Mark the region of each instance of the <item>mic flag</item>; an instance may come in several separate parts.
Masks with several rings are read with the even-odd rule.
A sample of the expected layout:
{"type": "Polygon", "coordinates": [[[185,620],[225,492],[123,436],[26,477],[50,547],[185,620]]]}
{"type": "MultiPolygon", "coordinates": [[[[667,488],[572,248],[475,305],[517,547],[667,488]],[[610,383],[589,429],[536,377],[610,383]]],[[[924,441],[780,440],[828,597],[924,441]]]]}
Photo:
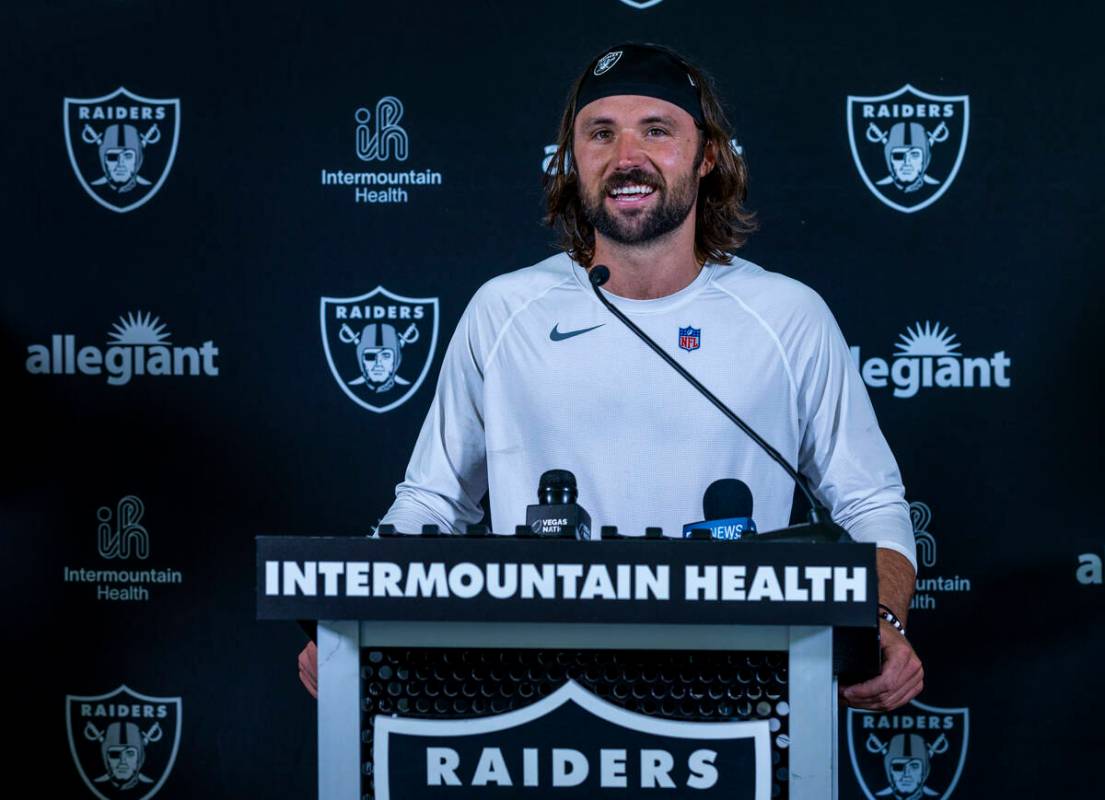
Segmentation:
{"type": "Polygon", "coordinates": [[[713,482],[706,491],[703,501],[704,520],[683,525],[683,538],[689,538],[694,530],[707,530],[713,540],[736,541],[747,535],[756,533],[756,526],[752,516],[753,502],[751,491],[745,483],[736,479],[722,479],[713,482]]]}

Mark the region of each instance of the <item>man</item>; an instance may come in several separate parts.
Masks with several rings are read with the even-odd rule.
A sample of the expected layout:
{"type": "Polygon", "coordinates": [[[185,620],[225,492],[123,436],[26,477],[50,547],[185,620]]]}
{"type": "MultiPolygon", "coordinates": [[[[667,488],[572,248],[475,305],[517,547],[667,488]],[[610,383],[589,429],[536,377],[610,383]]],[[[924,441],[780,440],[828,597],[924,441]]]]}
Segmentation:
{"type": "MultiPolygon", "coordinates": [[[[573,471],[595,528],[610,523],[629,533],[659,524],[671,535],[700,515],[702,492],[716,478],[740,476],[753,491],[761,531],[788,525],[794,486],[780,467],[614,319],[592,293],[586,269],[604,263],[612,273],[605,290],[614,302],[802,471],[838,522],[858,540],[877,542],[881,601],[903,621],[912,595],[915,557],[912,530],[897,469],[836,323],[819,297],[801,284],[731,256],[754,226],[742,206],[746,190],[745,165],[730,147],[731,133],[714,91],[702,72],[663,47],[624,44],[605,53],[577,80],[561,124],[558,150],[547,172],[548,220],[561,228],[565,252],[533,266],[492,279],[478,291],[463,315],[445,357],[436,393],[394,504],[383,519],[401,531],[419,531],[424,523],[455,531],[481,518],[480,500],[488,489],[495,528],[510,531],[532,496],[541,472],[554,467],[573,471]],[[698,328],[693,347],[680,349],[679,329],[698,328]]],[[[921,664],[902,633],[883,621],[884,669],[876,679],[841,690],[847,702],[868,709],[890,709],[908,702],[921,688],[921,664]]],[[[315,678],[312,647],[301,653],[301,679],[312,690],[315,678]]]]}

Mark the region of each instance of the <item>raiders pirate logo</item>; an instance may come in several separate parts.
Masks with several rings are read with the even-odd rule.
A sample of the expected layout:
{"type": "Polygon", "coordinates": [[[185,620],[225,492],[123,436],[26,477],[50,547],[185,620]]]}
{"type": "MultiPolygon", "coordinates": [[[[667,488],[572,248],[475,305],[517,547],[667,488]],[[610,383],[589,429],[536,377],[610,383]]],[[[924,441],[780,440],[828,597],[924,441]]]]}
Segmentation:
{"type": "Polygon", "coordinates": [[[438,338],[438,298],[407,298],[379,287],[360,297],[340,298],[322,297],[320,304],[321,332],[324,349],[333,377],[346,395],[363,408],[378,413],[390,411],[405,403],[421,385],[429,371],[438,338]]]}
{"type": "Polygon", "coordinates": [[[848,748],[857,782],[868,800],[945,800],[951,796],[960,778],[967,754],[969,713],[967,708],[938,708],[914,701],[894,713],[882,713],[853,709],[848,709],[847,726],[848,748]]]}
{"type": "Polygon", "coordinates": [[[600,76],[613,68],[623,54],[623,51],[617,50],[608,53],[599,59],[593,71],[594,76],[600,76]]]}
{"type": "Polygon", "coordinates": [[[847,118],[849,138],[854,161],[863,181],[875,196],[886,205],[904,213],[914,213],[936,202],[948,189],[958,173],[965,151],[969,127],[969,96],[942,96],[922,92],[907,84],[895,92],[880,96],[849,96],[847,100],[847,118]]]}
{"type": "Polygon", "coordinates": [[[71,164],[80,184],[91,197],[106,208],[122,213],[131,211],[149,201],[162,187],[174,161],[179,136],[180,118],[180,99],[146,99],[121,87],[111,94],[96,98],[65,98],[63,114],[66,144],[71,164]]]}
{"type": "Polygon", "coordinates": [[[146,800],[157,794],[167,779],[175,762],[180,742],[182,702],[180,697],[153,697],[134,692],[124,685],[110,693],[97,696],[66,696],[66,725],[71,753],[78,771],[90,791],[101,800],[146,800]]]}

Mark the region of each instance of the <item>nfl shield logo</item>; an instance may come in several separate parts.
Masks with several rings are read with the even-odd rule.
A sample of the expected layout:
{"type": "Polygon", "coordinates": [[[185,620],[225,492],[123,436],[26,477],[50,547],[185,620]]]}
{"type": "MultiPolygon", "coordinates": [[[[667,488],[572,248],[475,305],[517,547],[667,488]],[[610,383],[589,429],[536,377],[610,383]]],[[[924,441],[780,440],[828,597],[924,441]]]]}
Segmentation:
{"type": "Polygon", "coordinates": [[[900,212],[913,213],[933,204],[947,191],[957,175],[964,156],[969,127],[969,96],[941,96],[920,91],[908,84],[893,93],[879,96],[848,96],[846,113],[849,137],[853,159],[864,183],[881,202],[900,212]]]}
{"type": "Polygon", "coordinates": [[[110,94],[96,98],[65,98],[63,110],[64,133],[70,162],[80,184],[93,199],[106,208],[121,213],[133,210],[150,200],[162,187],[173,164],[179,138],[180,118],[180,99],[147,99],[121,87],[110,94]]]}
{"type": "Polygon", "coordinates": [[[698,349],[700,346],[700,339],[701,329],[689,326],[679,328],[679,347],[684,350],[691,351],[698,349]]]}
{"type": "Polygon", "coordinates": [[[847,720],[848,748],[856,780],[865,797],[870,800],[888,797],[945,800],[953,794],[963,769],[967,752],[969,728],[969,710],[965,708],[940,708],[914,701],[894,713],[879,713],[849,708],[847,720]]]}
{"type": "Polygon", "coordinates": [[[435,351],[438,334],[438,298],[406,298],[380,286],[361,296],[342,298],[322,297],[320,303],[320,321],[323,346],[332,376],[346,396],[365,409],[377,413],[391,411],[406,402],[417,390],[428,374],[435,351]]]}
{"type": "Polygon", "coordinates": [[[110,693],[97,696],[66,696],[66,723],[71,755],[84,782],[93,795],[101,800],[146,800],[158,794],[174,765],[180,743],[182,704],[181,697],[155,697],[134,692],[124,685],[110,693]]]}

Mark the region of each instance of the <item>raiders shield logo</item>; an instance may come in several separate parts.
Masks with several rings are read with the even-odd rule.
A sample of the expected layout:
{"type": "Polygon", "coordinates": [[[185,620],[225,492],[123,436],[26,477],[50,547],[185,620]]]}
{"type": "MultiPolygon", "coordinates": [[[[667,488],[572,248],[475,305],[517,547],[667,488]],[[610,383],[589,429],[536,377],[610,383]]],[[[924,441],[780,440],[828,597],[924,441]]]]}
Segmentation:
{"type": "Polygon", "coordinates": [[[853,159],[863,181],[876,197],[891,208],[906,213],[916,212],[932,204],[946,192],[958,173],[965,151],[969,126],[969,96],[941,96],[922,92],[907,84],[895,92],[880,96],[849,96],[847,100],[847,124],[853,159]]]}
{"type": "Polygon", "coordinates": [[[604,700],[570,680],[552,694],[528,706],[499,715],[464,719],[425,719],[376,715],[373,728],[373,765],[376,800],[399,800],[432,796],[438,800],[478,800],[496,797],[580,800],[602,797],[670,796],[725,800],[768,800],[771,796],[770,726],[766,720],[715,722],[675,721],[631,712],[604,700]],[[565,731],[572,732],[566,744],[565,731]]]}
{"type": "Polygon", "coordinates": [[[153,697],[134,692],[124,685],[110,693],[97,696],[66,696],[66,724],[71,753],[79,773],[92,794],[102,800],[146,800],[155,796],[165,783],[175,762],[180,742],[182,702],[180,697],[153,697]]]}
{"type": "Polygon", "coordinates": [[[847,726],[848,748],[857,782],[868,800],[944,800],[952,795],[962,772],[967,752],[969,725],[968,708],[939,708],[913,701],[908,705],[892,713],[881,713],[852,709],[848,709],[847,726]]]}
{"type": "Polygon", "coordinates": [[[363,408],[378,413],[390,411],[405,403],[422,384],[430,368],[438,336],[439,298],[407,298],[379,286],[360,297],[341,298],[321,297],[320,314],[322,342],[332,375],[344,393],[363,408]]]}
{"type": "Polygon", "coordinates": [[[65,98],[63,112],[65,139],[71,164],[80,184],[91,197],[105,207],[120,213],[131,211],[149,201],[161,188],[173,164],[179,138],[180,116],[180,99],[154,99],[142,97],[120,87],[111,94],[91,99],[65,98]]]}

